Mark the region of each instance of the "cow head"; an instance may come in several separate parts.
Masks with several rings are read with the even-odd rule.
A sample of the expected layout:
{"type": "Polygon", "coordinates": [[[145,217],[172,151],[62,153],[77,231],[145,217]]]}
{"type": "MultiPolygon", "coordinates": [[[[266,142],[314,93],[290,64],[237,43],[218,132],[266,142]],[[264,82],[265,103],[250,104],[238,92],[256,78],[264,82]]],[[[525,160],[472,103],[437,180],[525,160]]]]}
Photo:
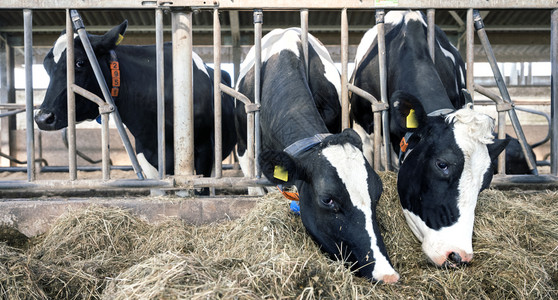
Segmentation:
{"type": "MultiPolygon", "coordinates": [[[[57,130],[67,126],[67,95],[66,72],[67,66],[66,59],[67,33],[63,32],[45,58],[43,64],[50,78],[50,82],[44,100],[39,109],[35,114],[35,121],[40,129],[45,130],[57,130]]],[[[75,49],[75,84],[103,97],[80,39],[74,33],[75,49]]],[[[108,51],[116,47],[127,27],[127,20],[122,23],[103,35],[90,35],[89,38],[94,51],[98,59],[108,54],[108,51]]],[[[99,113],[97,105],[90,101],[80,96],[76,95],[76,122],[95,119],[99,113]]],[[[109,68],[100,62],[102,68],[109,68]]]]}
{"type": "Polygon", "coordinates": [[[362,153],[362,143],[358,135],[350,128],[341,133],[330,136],[313,148],[294,157],[282,151],[265,151],[258,157],[263,174],[271,181],[278,184],[295,184],[299,192],[302,222],[310,234],[325,252],[336,258],[345,258],[348,262],[352,262],[360,275],[368,278],[385,282],[395,282],[400,278],[390,264],[376,220],[375,208],[382,191],[382,182],[366,161],[362,153]]]}
{"type": "Polygon", "coordinates": [[[454,266],[470,262],[473,256],[472,239],[475,206],[480,191],[488,187],[492,179],[493,167],[491,162],[507,145],[508,140],[494,140],[492,135],[493,121],[489,116],[474,111],[468,106],[446,115],[428,116],[416,98],[407,94],[396,92],[392,97],[393,102],[391,126],[401,131],[407,130],[413,132],[411,136],[407,135],[407,149],[402,155],[402,162],[398,175],[398,191],[406,220],[415,235],[422,243],[422,249],[431,261],[440,266],[454,266]],[[407,119],[411,108],[415,111],[416,119],[412,120],[407,119]],[[406,123],[415,123],[415,128],[403,129],[406,123]]]}

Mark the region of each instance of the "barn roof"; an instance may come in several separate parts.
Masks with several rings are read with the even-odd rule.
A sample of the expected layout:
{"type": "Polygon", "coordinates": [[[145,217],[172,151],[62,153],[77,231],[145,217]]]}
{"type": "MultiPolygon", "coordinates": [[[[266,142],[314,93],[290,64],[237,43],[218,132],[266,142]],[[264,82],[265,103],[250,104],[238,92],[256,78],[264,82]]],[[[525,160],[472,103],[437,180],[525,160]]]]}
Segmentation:
{"type": "MultiPolygon", "coordinates": [[[[481,13],[498,61],[549,61],[550,51],[550,9],[482,9],[481,13]]],[[[150,44],[155,42],[155,14],[153,9],[81,9],[80,13],[83,19],[87,30],[92,33],[102,33],[127,19],[129,23],[125,44],[150,44]]],[[[35,9],[32,16],[34,48],[50,48],[65,25],[65,9],[35,9]]],[[[253,12],[249,10],[225,10],[220,13],[223,45],[230,46],[233,41],[233,35],[239,38],[240,45],[246,47],[253,45],[253,12]]],[[[332,49],[340,44],[340,29],[341,15],[339,10],[325,10],[309,9],[309,31],[332,49]]],[[[0,35],[15,47],[23,47],[23,14],[22,9],[4,8],[0,4],[0,35]]],[[[466,19],[466,9],[449,10],[445,9],[437,9],[434,21],[450,36],[455,45],[459,39],[462,43],[458,47],[464,51],[464,23],[466,19]]],[[[353,47],[357,45],[364,32],[374,25],[374,11],[370,9],[348,9],[349,31],[349,44],[353,47]]],[[[202,9],[193,15],[194,46],[211,46],[213,37],[212,28],[213,19],[212,10],[202,9]]],[[[264,10],[264,21],[263,26],[264,34],[273,28],[282,27],[300,26],[300,12],[296,11],[264,10]]],[[[165,40],[171,40],[171,22],[169,13],[164,15],[165,40]]],[[[475,61],[485,61],[484,53],[477,39],[475,49],[475,61]]],[[[201,47],[202,56],[210,56],[210,48],[205,49],[201,47]]],[[[224,55],[223,62],[230,61],[230,56],[224,55]]],[[[335,49],[332,57],[337,58],[335,49]]],[[[37,50],[41,58],[41,51],[37,50]]]]}

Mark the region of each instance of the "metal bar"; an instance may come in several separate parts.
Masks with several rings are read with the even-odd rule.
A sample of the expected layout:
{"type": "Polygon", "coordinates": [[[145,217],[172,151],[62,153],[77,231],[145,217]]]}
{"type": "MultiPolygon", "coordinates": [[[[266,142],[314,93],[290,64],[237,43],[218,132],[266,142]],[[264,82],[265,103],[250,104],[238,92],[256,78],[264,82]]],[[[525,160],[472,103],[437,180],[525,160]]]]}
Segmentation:
{"type": "MultiPolygon", "coordinates": [[[[256,105],[260,105],[261,89],[261,45],[262,33],[263,17],[263,13],[261,9],[256,9],[254,12],[254,42],[255,53],[254,76],[254,102],[256,105]]],[[[260,173],[259,166],[256,162],[260,152],[261,142],[260,114],[257,110],[254,114],[254,137],[255,141],[254,146],[254,174],[256,178],[260,178],[260,173]]]]}
{"type": "Polygon", "coordinates": [[[102,136],[102,176],[103,180],[110,180],[110,160],[109,137],[109,114],[105,113],[101,113],[102,136]]]}
{"type": "MultiPolygon", "coordinates": [[[[478,10],[473,10],[475,28],[485,51],[488,60],[494,74],[495,79],[503,99],[505,102],[513,104],[499,69],[489,41],[485,31],[484,30],[484,25],[482,19],[478,10]]],[[[533,156],[532,152],[528,148],[528,144],[514,109],[512,109],[507,111],[524,154],[527,159],[526,161],[531,171],[534,175],[538,175],[538,172],[536,168],[536,161],[533,156]]]]}
{"type": "Polygon", "coordinates": [[[25,112],[26,110],[24,107],[23,109],[19,109],[3,113],[0,113],[0,118],[11,116],[13,116],[22,112],[25,112]]]}
{"type": "Polygon", "coordinates": [[[35,151],[33,109],[33,83],[32,76],[33,54],[32,23],[32,10],[26,9],[23,11],[24,23],[24,31],[25,73],[26,78],[25,87],[26,113],[26,131],[27,153],[27,176],[29,182],[36,180],[35,151]]]}
{"type": "Polygon", "coordinates": [[[164,79],[165,75],[164,62],[163,17],[163,10],[158,7],[155,11],[156,41],[156,46],[157,90],[157,117],[158,139],[158,173],[159,179],[164,179],[166,172],[166,154],[165,109],[165,98],[164,79]]]}
{"type": "Polygon", "coordinates": [[[177,10],[172,12],[173,69],[174,121],[174,137],[175,175],[180,176],[189,176],[194,175],[195,171],[194,167],[193,104],[193,76],[192,53],[192,11],[177,10]]]}
{"type": "Polygon", "coordinates": [[[66,50],[67,58],[66,56],[67,70],[67,115],[68,121],[67,130],[68,144],[69,176],[69,180],[76,180],[77,178],[76,132],[76,128],[75,95],[71,87],[74,85],[75,79],[74,57],[75,53],[74,48],[74,37],[71,17],[69,8],[66,11],[66,28],[67,46],[66,50]]]}
{"type": "Polygon", "coordinates": [[[474,80],[474,34],[473,13],[473,9],[468,9],[467,12],[466,23],[467,21],[466,30],[466,66],[467,70],[466,75],[466,87],[468,91],[470,91],[471,98],[474,102],[474,87],[475,89],[474,80]]]}
{"type": "Polygon", "coordinates": [[[214,178],[222,178],[222,162],[223,158],[222,147],[222,104],[220,84],[221,84],[221,26],[219,18],[219,12],[218,8],[214,8],[213,15],[213,24],[214,28],[213,35],[214,65],[214,92],[214,134],[215,139],[214,148],[214,178]]]}
{"type": "Polygon", "coordinates": [[[82,43],[96,78],[106,102],[114,107],[113,118],[118,131],[122,140],[127,153],[131,161],[135,171],[139,179],[144,179],[141,168],[138,162],[131,144],[123,125],[119,114],[117,108],[111,95],[97,60],[86,32],[85,27],[79,13],[75,10],[70,10],[71,17],[82,43]]]}
{"type": "Polygon", "coordinates": [[[427,9],[427,22],[428,26],[427,39],[429,51],[431,57],[434,62],[435,60],[435,41],[436,43],[435,34],[435,9],[427,9]]]}
{"type": "Polygon", "coordinates": [[[443,1],[437,0],[408,0],[388,1],[366,0],[348,0],[342,1],[334,0],[312,1],[288,0],[272,1],[250,0],[222,1],[218,2],[203,0],[145,1],[129,0],[95,1],[55,0],[30,1],[11,0],[3,0],[2,8],[14,8],[19,9],[23,8],[46,9],[63,9],[70,7],[77,9],[121,9],[128,8],[141,9],[154,8],[158,6],[171,7],[191,7],[212,9],[217,5],[222,9],[244,9],[257,8],[279,10],[297,10],[302,8],[317,9],[340,9],[344,8],[355,9],[385,8],[394,9],[408,8],[413,9],[435,8],[440,9],[466,9],[472,6],[482,9],[508,9],[512,6],[516,8],[552,9],[556,7],[555,0],[539,0],[535,1],[529,0],[493,0],[489,1],[481,0],[468,1],[448,0],[443,1]]]}
{"type": "Polygon", "coordinates": [[[308,9],[301,9],[300,11],[301,23],[301,38],[303,53],[305,63],[305,67],[307,80],[309,80],[308,75],[309,77],[309,73],[308,40],[308,9]]]}
{"type": "Polygon", "coordinates": [[[551,144],[551,174],[556,175],[558,174],[558,9],[553,9],[551,15],[551,49],[550,53],[551,67],[551,122],[552,126],[551,133],[552,131],[551,144]]]}
{"type": "Polygon", "coordinates": [[[342,119],[342,123],[341,125],[342,129],[348,128],[350,127],[349,108],[348,81],[348,51],[349,47],[348,36],[348,22],[347,9],[343,8],[341,11],[341,99],[342,119]]]}
{"type": "Polygon", "coordinates": [[[172,180],[158,180],[148,179],[144,180],[128,179],[114,179],[109,181],[101,180],[77,180],[73,181],[55,180],[42,180],[33,182],[15,181],[0,181],[0,190],[5,189],[26,189],[30,190],[37,189],[42,189],[46,188],[50,191],[62,190],[67,189],[72,189],[76,190],[81,189],[95,189],[118,188],[138,188],[161,187],[173,187],[174,183],[172,180]]]}
{"type": "MultiPolygon", "coordinates": [[[[254,147],[255,141],[254,118],[255,112],[247,112],[247,130],[246,157],[248,157],[248,164],[246,173],[246,177],[251,178],[255,177],[254,173],[255,169],[253,165],[255,163],[254,159],[254,147]]],[[[221,83],[220,86],[222,92],[226,93],[240,101],[247,107],[249,105],[253,105],[251,101],[248,97],[233,89],[221,83]]]]}
{"type": "Polygon", "coordinates": [[[77,85],[73,84],[70,86],[70,90],[74,93],[76,93],[89,100],[100,106],[106,105],[106,104],[100,97],[93,93],[77,85]]]}
{"type": "MultiPolygon", "coordinates": [[[[377,9],[376,12],[377,37],[379,65],[379,72],[381,96],[381,102],[388,103],[387,86],[386,55],[385,36],[384,19],[385,13],[383,9],[377,9]]],[[[384,162],[386,171],[391,170],[391,149],[389,127],[389,119],[388,110],[382,111],[382,131],[385,153],[385,160],[384,162]]],[[[374,132],[375,135],[380,133],[374,132]]]]}
{"type": "Polygon", "coordinates": [[[381,104],[383,102],[378,101],[373,95],[357,87],[352,84],[347,85],[349,91],[367,100],[371,103],[374,116],[374,143],[373,147],[374,151],[373,156],[373,165],[374,169],[379,171],[381,166],[381,156],[382,142],[382,138],[381,134],[375,134],[381,132],[381,125],[382,119],[381,112],[374,109],[375,105],[381,104]]]}

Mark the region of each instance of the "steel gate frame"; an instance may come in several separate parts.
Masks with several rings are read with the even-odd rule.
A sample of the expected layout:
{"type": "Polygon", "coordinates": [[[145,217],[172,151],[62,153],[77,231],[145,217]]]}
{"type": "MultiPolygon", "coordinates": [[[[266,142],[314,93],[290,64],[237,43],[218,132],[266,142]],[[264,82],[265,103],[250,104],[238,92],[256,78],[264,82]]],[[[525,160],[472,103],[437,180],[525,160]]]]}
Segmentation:
{"type": "MultiPolygon", "coordinates": [[[[180,148],[175,148],[175,177],[165,179],[164,170],[164,129],[159,131],[159,180],[109,180],[103,176],[103,181],[78,182],[75,172],[75,126],[69,133],[74,145],[69,147],[70,159],[70,181],[51,181],[37,182],[34,159],[32,75],[31,71],[32,53],[32,9],[65,9],[69,11],[67,7],[82,8],[143,8],[154,9],[156,18],[157,72],[164,72],[162,61],[162,10],[170,10],[172,14],[173,30],[173,53],[186,53],[185,57],[173,59],[173,63],[181,63],[184,67],[175,69],[191,70],[192,32],[192,9],[212,9],[214,16],[214,44],[215,82],[214,86],[215,128],[221,128],[221,113],[220,109],[221,91],[230,94],[238,100],[246,102],[246,98],[220,83],[220,36],[219,10],[238,10],[254,9],[255,43],[257,48],[261,35],[261,26],[264,10],[301,10],[301,27],[306,37],[308,26],[308,9],[337,9],[341,11],[342,99],[342,128],[349,127],[348,108],[348,91],[370,98],[356,87],[352,86],[347,80],[348,44],[347,9],[366,9],[376,11],[377,17],[385,9],[398,8],[427,9],[428,21],[433,23],[435,9],[467,9],[467,69],[472,71],[473,56],[473,7],[480,9],[490,9],[507,8],[512,5],[516,8],[538,8],[551,10],[551,108],[552,112],[551,165],[551,175],[532,178],[523,180],[529,182],[557,182],[558,168],[558,102],[556,98],[558,94],[558,68],[556,61],[558,54],[558,9],[554,1],[515,1],[495,0],[491,2],[476,0],[466,5],[457,1],[449,1],[423,0],[419,1],[403,0],[346,0],[342,7],[337,1],[328,0],[318,4],[307,1],[275,1],[271,5],[252,0],[246,1],[242,0],[214,2],[209,3],[203,0],[191,1],[113,1],[109,4],[84,1],[77,3],[68,0],[58,1],[43,1],[39,4],[29,1],[8,0],[7,7],[24,9],[26,94],[28,182],[0,181],[0,189],[35,188],[69,188],[144,187],[164,188],[183,187],[222,187],[268,185],[267,180],[259,178],[259,171],[254,159],[259,151],[259,138],[257,132],[259,100],[253,104],[247,103],[248,115],[254,115],[254,127],[248,132],[254,132],[252,138],[255,145],[252,151],[253,172],[246,178],[222,178],[221,150],[222,134],[218,129],[215,133],[215,176],[210,178],[200,178],[193,176],[193,151],[184,151],[180,148]],[[186,40],[190,42],[183,45],[174,41],[186,40]]],[[[182,99],[175,108],[175,113],[182,111],[182,115],[189,115],[192,110],[193,98],[191,84],[189,88],[175,89],[174,95],[175,99],[182,99]]],[[[178,128],[179,137],[188,141],[184,144],[193,145],[193,119],[188,117],[182,123],[192,124],[191,130],[175,121],[175,137],[178,128]]],[[[162,106],[164,92],[162,79],[157,81],[158,91],[158,129],[164,128],[164,116],[162,106]]],[[[382,101],[371,99],[374,112],[381,112],[385,117],[387,97],[382,96],[382,101]]],[[[191,81],[192,75],[175,72],[173,78],[175,87],[191,81]]],[[[525,176],[506,176],[495,181],[518,183],[522,181],[525,176]]],[[[467,89],[473,90],[472,72],[467,72],[467,89]]],[[[429,29],[429,44],[431,49],[434,42],[429,29]]],[[[68,89],[71,94],[79,89],[68,89]]],[[[384,145],[389,148],[390,144],[383,140],[384,145]]],[[[375,157],[374,162],[380,163],[380,159],[375,157]]],[[[387,158],[383,165],[389,166],[387,158]]]]}

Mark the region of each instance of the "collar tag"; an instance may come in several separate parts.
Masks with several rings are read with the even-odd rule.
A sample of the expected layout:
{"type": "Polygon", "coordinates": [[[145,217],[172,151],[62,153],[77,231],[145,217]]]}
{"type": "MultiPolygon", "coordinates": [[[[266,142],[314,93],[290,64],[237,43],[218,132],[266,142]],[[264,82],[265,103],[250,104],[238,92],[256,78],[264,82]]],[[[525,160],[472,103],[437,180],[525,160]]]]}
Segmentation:
{"type": "Polygon", "coordinates": [[[114,97],[118,97],[119,93],[119,89],[121,84],[120,75],[119,63],[116,54],[114,50],[110,50],[110,61],[109,66],[110,64],[111,80],[112,85],[111,92],[111,96],[114,97]]]}
{"type": "Polygon", "coordinates": [[[317,134],[313,136],[299,140],[290,145],[284,149],[285,152],[294,157],[301,153],[305,152],[322,142],[327,136],[332,135],[329,133],[325,133],[321,134],[317,134]]]}

